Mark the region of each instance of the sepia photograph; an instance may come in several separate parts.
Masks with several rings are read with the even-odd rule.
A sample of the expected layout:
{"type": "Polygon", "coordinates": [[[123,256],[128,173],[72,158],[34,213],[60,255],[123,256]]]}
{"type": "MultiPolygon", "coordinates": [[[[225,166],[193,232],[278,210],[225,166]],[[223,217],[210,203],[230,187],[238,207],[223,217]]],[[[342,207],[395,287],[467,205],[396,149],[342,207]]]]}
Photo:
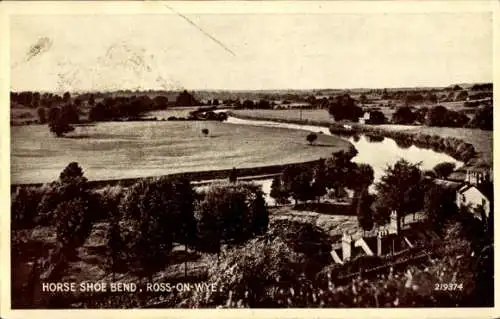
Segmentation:
{"type": "Polygon", "coordinates": [[[244,4],[222,2],[202,5],[162,2],[142,7],[132,3],[121,6],[112,2],[83,5],[66,3],[63,10],[49,4],[47,11],[8,12],[6,46],[10,58],[6,71],[9,109],[10,169],[1,169],[10,176],[10,201],[3,206],[11,215],[2,230],[9,233],[10,260],[9,273],[11,309],[78,309],[405,308],[494,308],[494,181],[493,177],[494,19],[497,2],[464,2],[438,9],[429,1],[416,6],[387,4],[365,11],[369,5],[324,4],[311,1],[311,8],[266,3],[244,4]]]}

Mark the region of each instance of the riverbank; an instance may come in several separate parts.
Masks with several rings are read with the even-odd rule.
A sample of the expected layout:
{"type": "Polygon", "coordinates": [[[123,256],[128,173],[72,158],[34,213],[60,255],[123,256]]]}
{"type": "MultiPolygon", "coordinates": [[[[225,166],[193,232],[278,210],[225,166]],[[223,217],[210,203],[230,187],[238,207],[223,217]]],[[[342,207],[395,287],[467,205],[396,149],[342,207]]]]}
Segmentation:
{"type": "MultiPolygon", "coordinates": [[[[322,127],[328,127],[330,132],[334,134],[346,136],[351,136],[359,134],[365,134],[375,138],[380,137],[386,137],[395,140],[398,145],[402,147],[409,147],[412,145],[422,148],[429,149],[446,154],[465,163],[463,167],[454,174],[455,179],[462,180],[465,174],[463,173],[470,168],[483,168],[486,166],[492,167],[489,155],[482,152],[477,152],[475,148],[480,148],[486,151],[489,150],[483,146],[478,145],[482,139],[473,139],[469,137],[469,141],[475,141],[476,146],[457,137],[450,136],[450,131],[453,128],[447,128],[446,134],[439,135],[445,130],[436,130],[436,134],[427,134],[421,131],[424,129],[418,127],[402,130],[390,129],[378,126],[365,125],[357,123],[341,124],[330,121],[323,121],[307,119],[288,119],[282,118],[257,116],[232,112],[228,111],[228,116],[234,117],[240,119],[260,121],[270,121],[280,123],[287,123],[299,125],[306,125],[322,127]]],[[[468,129],[466,132],[488,134],[483,131],[468,129]]]]}

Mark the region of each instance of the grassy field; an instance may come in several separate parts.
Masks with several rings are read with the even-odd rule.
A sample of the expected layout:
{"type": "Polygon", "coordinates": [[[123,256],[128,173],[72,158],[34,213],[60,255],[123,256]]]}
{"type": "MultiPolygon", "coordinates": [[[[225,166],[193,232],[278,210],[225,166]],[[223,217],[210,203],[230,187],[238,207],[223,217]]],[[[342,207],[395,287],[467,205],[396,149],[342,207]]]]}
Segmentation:
{"type": "Polygon", "coordinates": [[[184,121],[180,122],[162,121],[151,121],[147,122],[105,122],[94,125],[77,127],[75,131],[62,138],[53,137],[46,125],[15,126],[11,128],[11,183],[38,183],[51,181],[57,179],[61,171],[69,162],[77,161],[83,169],[88,180],[99,180],[163,175],[173,173],[262,166],[310,161],[329,156],[332,152],[349,146],[348,142],[335,137],[319,135],[316,145],[310,146],[306,140],[306,132],[284,129],[244,126],[215,122],[184,121]],[[205,137],[200,131],[206,127],[210,133],[205,137]]]}
{"type": "MultiPolygon", "coordinates": [[[[484,131],[479,129],[459,128],[435,127],[399,125],[387,125],[378,126],[390,130],[404,130],[410,132],[412,131],[444,137],[448,137],[452,136],[463,140],[474,145],[475,149],[486,162],[493,163],[493,131],[484,131]]],[[[237,110],[231,111],[236,115],[242,115],[260,117],[270,119],[300,120],[300,110],[294,109],[292,110],[237,110]]],[[[302,119],[318,121],[333,122],[326,110],[302,110],[302,119]]]]}
{"type": "Polygon", "coordinates": [[[299,120],[302,119],[306,120],[321,121],[325,121],[333,123],[334,121],[330,116],[326,109],[300,110],[299,109],[277,110],[251,109],[253,110],[232,110],[231,112],[237,115],[242,115],[260,117],[271,119],[299,120]]]}
{"type": "Polygon", "coordinates": [[[38,120],[37,110],[34,108],[30,108],[22,106],[19,106],[15,108],[11,108],[10,118],[12,123],[17,124],[22,124],[27,122],[28,121],[34,121],[38,120]]]}

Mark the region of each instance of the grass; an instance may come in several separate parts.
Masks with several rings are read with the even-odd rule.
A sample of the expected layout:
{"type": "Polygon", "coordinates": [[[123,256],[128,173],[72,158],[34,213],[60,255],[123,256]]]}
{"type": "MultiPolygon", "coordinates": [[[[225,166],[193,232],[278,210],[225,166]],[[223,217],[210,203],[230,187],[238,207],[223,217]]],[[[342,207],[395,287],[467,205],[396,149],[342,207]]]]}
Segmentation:
{"type": "Polygon", "coordinates": [[[296,120],[301,120],[299,119],[318,121],[334,122],[328,113],[329,112],[325,109],[302,110],[302,113],[299,109],[279,110],[273,110],[255,109],[250,110],[231,110],[235,115],[239,115],[261,117],[271,119],[296,120]]]}
{"type": "Polygon", "coordinates": [[[11,128],[11,184],[40,183],[56,180],[63,168],[69,163],[76,160],[84,170],[85,176],[90,180],[102,180],[154,176],[175,173],[237,168],[243,168],[303,162],[328,157],[332,152],[349,147],[349,143],[336,137],[318,135],[317,145],[309,146],[306,140],[307,132],[285,129],[237,125],[218,122],[185,121],[181,122],[161,121],[148,122],[107,122],[77,127],[75,131],[62,138],[53,137],[46,125],[15,126],[11,128]],[[204,128],[209,129],[209,136],[205,137],[200,131],[204,128]]]}

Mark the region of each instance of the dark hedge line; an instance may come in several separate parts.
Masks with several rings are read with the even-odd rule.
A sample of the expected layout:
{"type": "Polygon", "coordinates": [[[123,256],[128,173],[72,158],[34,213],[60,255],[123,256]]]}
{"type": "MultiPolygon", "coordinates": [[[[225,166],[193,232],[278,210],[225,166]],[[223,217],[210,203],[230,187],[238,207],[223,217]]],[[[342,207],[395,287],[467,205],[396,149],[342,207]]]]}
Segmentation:
{"type": "MultiPolygon", "coordinates": [[[[90,188],[101,188],[107,186],[117,186],[128,187],[143,180],[153,180],[160,177],[169,177],[189,180],[193,182],[198,181],[222,179],[228,178],[234,169],[224,169],[222,170],[217,170],[193,172],[177,173],[160,176],[149,177],[127,178],[123,179],[107,180],[89,181],[88,184],[90,188]]],[[[280,174],[286,167],[301,167],[304,165],[312,167],[318,163],[320,159],[301,163],[295,163],[245,168],[236,168],[236,173],[238,177],[252,176],[269,175],[280,174]]],[[[11,184],[11,193],[15,193],[18,187],[39,187],[44,185],[46,183],[33,183],[29,184],[11,184]]]]}

